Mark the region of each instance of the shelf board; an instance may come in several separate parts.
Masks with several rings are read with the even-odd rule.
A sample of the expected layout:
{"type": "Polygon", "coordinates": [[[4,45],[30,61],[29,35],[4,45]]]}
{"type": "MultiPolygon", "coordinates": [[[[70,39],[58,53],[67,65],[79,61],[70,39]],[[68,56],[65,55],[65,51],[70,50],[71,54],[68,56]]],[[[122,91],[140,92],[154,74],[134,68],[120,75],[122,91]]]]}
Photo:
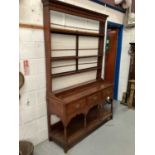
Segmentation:
{"type": "MultiPolygon", "coordinates": [[[[67,65],[55,66],[51,68],[58,68],[71,66],[76,66],[76,64],[69,64],[71,65],[67,65]]],[[[93,64],[97,64],[97,62],[93,62],[89,63],[78,63],[78,65],[93,64]]]]}
{"type": "Polygon", "coordinates": [[[91,55],[87,56],[69,56],[57,57],[53,57],[52,56],[51,61],[55,61],[66,60],[78,59],[83,58],[88,58],[97,57],[101,57],[101,55],[91,55]]]}
{"type": "Polygon", "coordinates": [[[88,58],[97,57],[101,57],[103,55],[90,55],[88,56],[81,56],[77,57],[80,59],[81,58],[88,58]]]}
{"type": "Polygon", "coordinates": [[[74,71],[63,72],[61,73],[52,74],[52,78],[60,77],[74,74],[85,72],[94,70],[101,69],[97,67],[90,67],[92,68],[81,69],[77,71],[76,70],[74,71]]]}
{"type": "MultiPolygon", "coordinates": [[[[69,51],[74,50],[75,52],[76,49],[53,49],[50,51],[69,51]]],[[[82,49],[77,49],[79,50],[98,50],[98,48],[84,48],[82,49]]]]}
{"type": "Polygon", "coordinates": [[[77,59],[76,58],[76,56],[64,56],[60,57],[52,57],[51,60],[54,61],[67,60],[77,59]]]}
{"type": "Polygon", "coordinates": [[[88,32],[75,30],[60,29],[58,28],[51,28],[51,33],[65,34],[72,35],[77,35],[86,36],[99,37],[103,37],[104,35],[105,34],[101,34],[92,32],[88,32]]]}

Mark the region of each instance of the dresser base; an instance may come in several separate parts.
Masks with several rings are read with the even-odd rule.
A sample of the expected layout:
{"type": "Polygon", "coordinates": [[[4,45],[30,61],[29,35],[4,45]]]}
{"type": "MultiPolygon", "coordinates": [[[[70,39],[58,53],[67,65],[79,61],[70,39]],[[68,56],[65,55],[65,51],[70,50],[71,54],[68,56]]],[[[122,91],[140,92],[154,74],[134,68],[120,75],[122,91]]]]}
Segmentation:
{"type": "Polygon", "coordinates": [[[67,152],[70,148],[83,139],[96,129],[112,118],[112,114],[110,110],[106,110],[102,109],[99,111],[98,111],[97,107],[93,107],[95,108],[91,109],[87,116],[87,124],[88,125],[84,126],[84,117],[82,114],[77,116],[74,118],[72,120],[68,126],[67,129],[67,141],[65,141],[64,135],[64,131],[63,124],[60,122],[57,123],[51,126],[51,128],[50,139],[52,140],[64,149],[64,152],[67,152]]]}

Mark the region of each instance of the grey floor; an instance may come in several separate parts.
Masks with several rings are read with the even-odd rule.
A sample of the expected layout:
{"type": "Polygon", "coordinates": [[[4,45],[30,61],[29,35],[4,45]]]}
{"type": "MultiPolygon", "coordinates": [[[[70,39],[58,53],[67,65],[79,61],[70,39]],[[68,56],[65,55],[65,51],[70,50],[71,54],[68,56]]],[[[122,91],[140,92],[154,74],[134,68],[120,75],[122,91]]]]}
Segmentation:
{"type": "MultiPolygon", "coordinates": [[[[134,125],[135,117],[135,111],[127,108],[126,106],[121,105],[118,103],[114,103],[114,116],[113,120],[108,121],[108,122],[99,128],[83,140],[77,144],[66,153],[66,155],[134,155],[135,146],[134,139],[135,135],[134,134],[135,123],[134,125]]],[[[65,155],[65,154],[62,149],[54,143],[52,142],[46,141],[36,146],[34,150],[34,155],[65,155]]]]}

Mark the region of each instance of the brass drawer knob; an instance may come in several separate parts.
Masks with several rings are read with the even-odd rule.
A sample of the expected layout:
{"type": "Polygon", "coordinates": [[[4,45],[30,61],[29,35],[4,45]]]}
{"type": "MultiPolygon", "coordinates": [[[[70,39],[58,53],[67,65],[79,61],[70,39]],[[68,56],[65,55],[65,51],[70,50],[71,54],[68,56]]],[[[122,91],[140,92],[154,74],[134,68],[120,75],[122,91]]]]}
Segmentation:
{"type": "Polygon", "coordinates": [[[80,106],[80,104],[76,104],[76,105],[77,110],[80,106]]]}
{"type": "Polygon", "coordinates": [[[97,98],[97,96],[95,96],[94,95],[93,100],[96,100],[97,98]]]}

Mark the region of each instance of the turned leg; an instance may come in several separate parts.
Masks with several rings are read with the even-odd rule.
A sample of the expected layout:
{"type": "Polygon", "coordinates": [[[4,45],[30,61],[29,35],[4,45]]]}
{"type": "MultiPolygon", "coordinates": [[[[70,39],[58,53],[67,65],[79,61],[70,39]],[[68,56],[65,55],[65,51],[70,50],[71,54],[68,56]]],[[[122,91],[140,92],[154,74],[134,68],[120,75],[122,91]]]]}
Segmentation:
{"type": "Polygon", "coordinates": [[[64,126],[64,136],[65,142],[64,147],[64,151],[66,154],[68,150],[67,139],[67,126],[64,126]]]}
{"type": "Polygon", "coordinates": [[[98,110],[100,110],[100,104],[97,105],[98,110]]]}
{"type": "Polygon", "coordinates": [[[86,114],[85,116],[84,114],[84,128],[86,128],[87,124],[86,114]]]}
{"type": "Polygon", "coordinates": [[[67,146],[65,146],[64,151],[64,153],[67,153],[68,149],[67,146]]]}
{"type": "Polygon", "coordinates": [[[48,137],[49,141],[52,141],[51,132],[52,128],[51,130],[51,115],[49,113],[48,118],[48,137]]]}
{"type": "Polygon", "coordinates": [[[64,127],[64,134],[65,142],[67,142],[67,127],[64,127]]]}
{"type": "Polygon", "coordinates": [[[100,117],[101,111],[101,109],[102,105],[100,104],[99,103],[97,107],[98,109],[98,114],[100,117]]]}

